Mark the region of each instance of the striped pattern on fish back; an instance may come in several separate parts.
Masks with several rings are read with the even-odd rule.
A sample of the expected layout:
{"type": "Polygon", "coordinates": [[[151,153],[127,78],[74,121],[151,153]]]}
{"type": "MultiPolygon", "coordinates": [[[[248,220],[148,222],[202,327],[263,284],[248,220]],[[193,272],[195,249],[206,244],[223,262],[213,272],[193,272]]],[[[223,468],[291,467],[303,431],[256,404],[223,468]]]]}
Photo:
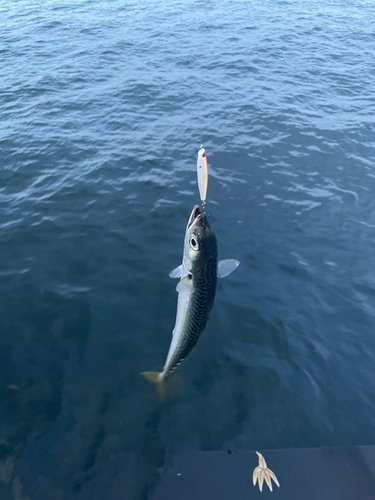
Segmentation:
{"type": "Polygon", "coordinates": [[[217,256],[216,239],[212,232],[212,237],[208,243],[206,251],[202,251],[199,259],[195,262],[192,270],[193,290],[189,301],[189,305],[179,344],[169,364],[170,368],[168,373],[174,370],[191,351],[197,342],[208,321],[211,308],[212,308],[215,296],[217,279],[217,256]]]}

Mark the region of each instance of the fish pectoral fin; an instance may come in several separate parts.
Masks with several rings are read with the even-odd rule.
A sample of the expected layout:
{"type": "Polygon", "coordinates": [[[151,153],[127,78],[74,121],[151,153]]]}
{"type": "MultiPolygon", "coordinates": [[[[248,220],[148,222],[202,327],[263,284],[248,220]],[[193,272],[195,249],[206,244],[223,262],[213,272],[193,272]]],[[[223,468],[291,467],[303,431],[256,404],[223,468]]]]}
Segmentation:
{"type": "Polygon", "coordinates": [[[175,268],[169,273],[169,277],[174,278],[180,278],[181,276],[182,269],[182,265],[180,265],[175,268]]]}
{"type": "Polygon", "coordinates": [[[217,275],[219,278],[223,278],[229,275],[238,267],[240,263],[238,260],[234,259],[226,259],[218,261],[217,275]]]}
{"type": "Polygon", "coordinates": [[[176,288],[177,292],[182,293],[190,293],[193,287],[193,282],[192,278],[190,274],[189,274],[180,280],[176,288]]]}

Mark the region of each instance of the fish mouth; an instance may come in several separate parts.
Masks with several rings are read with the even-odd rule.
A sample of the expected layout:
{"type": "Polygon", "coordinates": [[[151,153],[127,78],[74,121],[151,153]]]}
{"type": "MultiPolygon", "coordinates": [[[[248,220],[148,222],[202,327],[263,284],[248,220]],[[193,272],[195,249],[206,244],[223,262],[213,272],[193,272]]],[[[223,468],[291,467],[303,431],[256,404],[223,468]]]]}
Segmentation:
{"type": "Polygon", "coordinates": [[[192,225],[198,218],[203,212],[203,210],[197,205],[195,205],[193,209],[188,222],[187,229],[191,227],[192,225]]]}

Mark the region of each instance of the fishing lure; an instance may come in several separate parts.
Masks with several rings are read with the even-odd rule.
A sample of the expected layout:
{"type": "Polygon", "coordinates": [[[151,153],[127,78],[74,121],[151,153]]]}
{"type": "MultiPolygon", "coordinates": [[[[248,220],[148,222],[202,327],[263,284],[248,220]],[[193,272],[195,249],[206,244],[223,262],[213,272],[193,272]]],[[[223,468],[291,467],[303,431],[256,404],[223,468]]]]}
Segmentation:
{"type": "Polygon", "coordinates": [[[198,152],[197,163],[197,176],[199,192],[202,203],[203,208],[205,207],[207,191],[208,181],[208,166],[206,152],[202,145],[198,152]]]}

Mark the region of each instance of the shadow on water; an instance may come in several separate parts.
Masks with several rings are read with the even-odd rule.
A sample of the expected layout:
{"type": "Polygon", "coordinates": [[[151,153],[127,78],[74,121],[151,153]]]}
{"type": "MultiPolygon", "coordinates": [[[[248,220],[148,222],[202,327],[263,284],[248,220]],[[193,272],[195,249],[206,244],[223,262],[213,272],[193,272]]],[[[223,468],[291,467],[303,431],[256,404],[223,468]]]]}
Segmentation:
{"type": "Polygon", "coordinates": [[[189,499],[204,500],[208,498],[227,500],[235,498],[239,500],[260,499],[268,495],[274,496],[281,500],[288,500],[292,498],[302,498],[306,500],[352,500],[368,500],[373,498],[375,479],[374,461],[375,446],[365,446],[350,448],[344,447],[299,449],[267,450],[267,464],[271,462],[280,483],[280,489],[274,488],[272,495],[265,487],[261,493],[252,483],[252,470],[257,461],[254,451],[222,452],[189,452],[179,454],[166,473],[152,496],[153,500],[163,500],[167,498],[185,500],[189,499]]]}
{"type": "Polygon", "coordinates": [[[0,500],[17,500],[34,498],[62,500],[74,496],[81,499],[96,498],[148,498],[159,480],[166,458],[164,440],[158,429],[166,408],[153,399],[154,391],[140,376],[139,359],[143,356],[136,344],[101,337],[99,350],[91,328],[92,314],[88,301],[52,291],[38,292],[25,277],[17,285],[9,282],[7,295],[0,305],[2,321],[0,341],[0,500]],[[148,391],[140,397],[142,388],[148,391]],[[106,355],[101,352],[105,345],[106,355]]]}
{"type": "Polygon", "coordinates": [[[166,460],[166,450],[160,435],[159,432],[159,426],[162,415],[162,408],[159,407],[150,412],[146,420],[141,437],[141,454],[145,464],[149,468],[151,473],[148,482],[142,491],[139,498],[141,500],[147,500],[149,497],[149,493],[153,491],[160,478],[160,472],[161,472],[166,460]]]}
{"type": "Polygon", "coordinates": [[[26,453],[30,440],[39,440],[47,433],[62,411],[64,378],[70,370],[74,370],[83,362],[85,345],[89,336],[90,324],[90,308],[85,301],[71,298],[52,292],[39,293],[27,284],[13,290],[1,304],[2,329],[0,343],[0,411],[1,429],[0,458],[0,495],[2,499],[22,498],[23,482],[22,468],[16,461],[26,453]]]}

